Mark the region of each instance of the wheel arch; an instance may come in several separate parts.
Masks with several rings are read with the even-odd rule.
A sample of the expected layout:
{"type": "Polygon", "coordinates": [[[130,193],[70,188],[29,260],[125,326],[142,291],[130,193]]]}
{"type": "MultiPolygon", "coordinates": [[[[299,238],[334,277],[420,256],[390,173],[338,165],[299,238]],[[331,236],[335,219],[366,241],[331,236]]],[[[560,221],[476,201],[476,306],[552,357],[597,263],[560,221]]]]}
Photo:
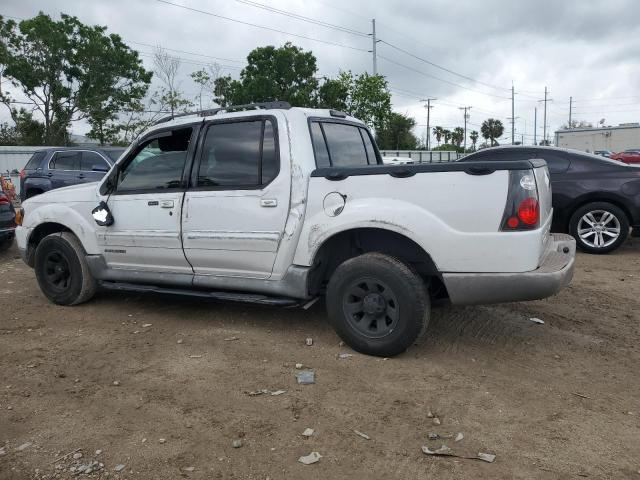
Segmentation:
{"type": "Polygon", "coordinates": [[[565,218],[564,226],[569,231],[571,219],[577,210],[590,203],[602,202],[609,203],[621,209],[625,214],[630,225],[634,224],[635,221],[631,212],[631,209],[623,199],[616,195],[606,192],[591,192],[588,194],[582,195],[572,202],[571,206],[567,209],[568,211],[565,218]]]}
{"type": "Polygon", "coordinates": [[[312,272],[309,279],[309,289],[312,294],[316,294],[320,292],[337,267],[346,260],[365,253],[376,252],[388,255],[399,259],[410,265],[425,279],[429,281],[431,293],[437,297],[446,297],[446,291],[437,266],[429,253],[424,250],[419,244],[407,236],[393,230],[377,227],[359,227],[339,231],[326,238],[315,252],[312,263],[312,272]]]}

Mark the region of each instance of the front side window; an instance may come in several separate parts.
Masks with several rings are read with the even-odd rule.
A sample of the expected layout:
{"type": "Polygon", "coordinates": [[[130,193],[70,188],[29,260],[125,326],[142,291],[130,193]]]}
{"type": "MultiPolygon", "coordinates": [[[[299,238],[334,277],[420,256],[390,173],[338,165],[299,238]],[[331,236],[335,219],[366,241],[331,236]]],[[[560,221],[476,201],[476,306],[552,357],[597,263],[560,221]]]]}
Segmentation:
{"type": "Polygon", "coordinates": [[[103,157],[95,152],[87,151],[83,151],[81,157],[80,170],[85,171],[102,171],[109,170],[110,166],[103,158],[103,157]]]}
{"type": "Polygon", "coordinates": [[[239,187],[243,188],[263,186],[270,182],[278,175],[279,165],[275,135],[275,130],[271,120],[252,120],[235,122],[211,124],[208,128],[205,136],[197,178],[197,187],[239,187]]]}
{"type": "Polygon", "coordinates": [[[140,147],[135,155],[119,173],[117,191],[146,191],[163,190],[181,187],[182,177],[192,132],[192,128],[184,128],[170,132],[170,135],[160,137],[149,140],[140,147]]]}
{"type": "Polygon", "coordinates": [[[50,169],[61,170],[79,170],[81,151],[68,151],[66,152],[56,152],[50,164],[50,169]]]}

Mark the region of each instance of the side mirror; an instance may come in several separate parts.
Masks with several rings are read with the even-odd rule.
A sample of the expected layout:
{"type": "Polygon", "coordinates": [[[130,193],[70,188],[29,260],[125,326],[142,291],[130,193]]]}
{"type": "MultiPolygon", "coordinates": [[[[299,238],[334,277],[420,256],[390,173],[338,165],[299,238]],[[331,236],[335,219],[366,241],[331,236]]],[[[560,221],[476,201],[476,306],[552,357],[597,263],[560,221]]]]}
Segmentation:
{"type": "Polygon", "coordinates": [[[97,207],[92,210],[92,215],[96,223],[100,226],[109,226],[114,223],[114,219],[112,215],[106,202],[102,201],[97,207]]]}
{"type": "Polygon", "coordinates": [[[92,171],[95,172],[105,172],[105,173],[109,171],[109,168],[104,164],[94,164],[92,167],[92,171]]]}

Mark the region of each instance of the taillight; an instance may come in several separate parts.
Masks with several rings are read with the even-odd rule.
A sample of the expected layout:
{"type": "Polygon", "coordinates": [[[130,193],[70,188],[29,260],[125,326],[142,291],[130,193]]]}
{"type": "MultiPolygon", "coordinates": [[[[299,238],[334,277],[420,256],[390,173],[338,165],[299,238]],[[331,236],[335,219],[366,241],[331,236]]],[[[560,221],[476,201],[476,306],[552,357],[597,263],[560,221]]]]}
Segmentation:
{"type": "Polygon", "coordinates": [[[26,176],[26,174],[25,169],[23,169],[21,170],[19,175],[20,179],[24,179],[26,176]]]}
{"type": "Polygon", "coordinates": [[[5,205],[10,203],[8,198],[4,193],[0,193],[0,205],[5,205]]]}
{"type": "Polygon", "coordinates": [[[503,231],[508,231],[531,230],[537,228],[540,224],[540,208],[536,180],[535,176],[532,170],[514,170],[509,172],[509,186],[506,205],[500,229],[503,231]]]}

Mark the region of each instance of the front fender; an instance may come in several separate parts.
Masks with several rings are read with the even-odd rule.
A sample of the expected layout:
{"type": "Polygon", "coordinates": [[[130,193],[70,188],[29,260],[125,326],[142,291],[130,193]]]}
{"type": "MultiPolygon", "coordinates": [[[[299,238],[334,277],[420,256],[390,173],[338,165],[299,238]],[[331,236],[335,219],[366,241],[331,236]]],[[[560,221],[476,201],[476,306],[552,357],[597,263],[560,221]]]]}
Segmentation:
{"type": "MultiPolygon", "coordinates": [[[[95,224],[91,216],[92,203],[85,202],[81,202],[76,204],[40,204],[26,215],[23,226],[30,235],[38,226],[47,223],[54,223],[62,225],[72,231],[80,241],[88,254],[99,254],[95,224]]],[[[28,244],[29,239],[27,236],[25,244],[28,244]]]]}

